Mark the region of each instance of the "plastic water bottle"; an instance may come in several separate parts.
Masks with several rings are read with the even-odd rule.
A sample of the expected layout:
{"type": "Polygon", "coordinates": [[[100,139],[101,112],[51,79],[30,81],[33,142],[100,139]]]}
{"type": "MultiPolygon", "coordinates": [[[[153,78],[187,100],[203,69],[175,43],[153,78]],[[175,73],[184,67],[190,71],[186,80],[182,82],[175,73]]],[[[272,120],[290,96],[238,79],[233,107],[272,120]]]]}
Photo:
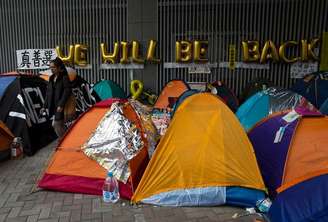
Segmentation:
{"type": "Polygon", "coordinates": [[[256,203],[256,205],[259,211],[263,213],[267,213],[268,212],[270,208],[272,203],[270,199],[268,198],[264,198],[266,199],[258,200],[256,203]]]}
{"type": "Polygon", "coordinates": [[[115,203],[119,200],[120,196],[119,191],[118,182],[115,177],[114,177],[112,172],[108,172],[106,180],[104,181],[103,190],[103,201],[109,203],[115,203]]]}

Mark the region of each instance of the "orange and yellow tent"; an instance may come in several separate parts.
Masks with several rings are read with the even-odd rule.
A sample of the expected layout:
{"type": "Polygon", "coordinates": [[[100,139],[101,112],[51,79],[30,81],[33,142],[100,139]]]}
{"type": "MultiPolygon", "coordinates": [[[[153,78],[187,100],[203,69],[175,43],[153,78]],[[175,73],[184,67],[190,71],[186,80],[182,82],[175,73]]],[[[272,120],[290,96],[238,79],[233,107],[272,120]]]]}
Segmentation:
{"type": "Polygon", "coordinates": [[[162,138],[152,158],[132,199],[133,202],[141,202],[160,205],[181,206],[231,204],[246,206],[254,206],[257,200],[264,197],[264,186],[251,143],[239,122],[230,109],[215,95],[208,93],[199,93],[186,98],[178,108],[166,133],[162,138]]]}
{"type": "MultiPolygon", "coordinates": [[[[104,180],[108,172],[99,163],[89,157],[82,151],[82,147],[90,137],[104,116],[110,109],[112,103],[116,101],[122,102],[127,100],[112,99],[98,103],[82,115],[73,125],[60,142],[43,176],[38,185],[42,188],[47,189],[69,192],[73,192],[91,194],[102,195],[102,188],[104,180]]],[[[135,157],[129,161],[130,175],[127,183],[119,182],[119,186],[121,197],[130,199],[139,182],[144,170],[147,165],[149,160],[147,148],[148,144],[144,135],[144,130],[141,124],[138,116],[130,104],[126,101],[123,111],[126,118],[135,124],[141,133],[144,145],[135,157]]]]}

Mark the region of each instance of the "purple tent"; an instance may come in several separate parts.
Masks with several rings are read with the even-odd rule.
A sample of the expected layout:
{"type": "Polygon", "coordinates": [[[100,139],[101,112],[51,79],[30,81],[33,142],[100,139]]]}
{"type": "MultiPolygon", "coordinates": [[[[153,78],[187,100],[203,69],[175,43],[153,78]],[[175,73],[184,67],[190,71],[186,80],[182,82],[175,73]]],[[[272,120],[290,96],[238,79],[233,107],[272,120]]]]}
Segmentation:
{"type": "Polygon", "coordinates": [[[306,113],[306,115],[293,111],[288,113],[286,112],[276,113],[263,120],[254,127],[248,134],[256,155],[257,160],[264,182],[268,189],[270,195],[274,200],[269,212],[269,216],[272,222],[291,221],[299,222],[312,221],[325,221],[328,217],[328,192],[326,192],[326,186],[328,183],[328,168],[327,164],[328,154],[328,140],[327,136],[328,132],[328,118],[317,113],[306,113]]]}

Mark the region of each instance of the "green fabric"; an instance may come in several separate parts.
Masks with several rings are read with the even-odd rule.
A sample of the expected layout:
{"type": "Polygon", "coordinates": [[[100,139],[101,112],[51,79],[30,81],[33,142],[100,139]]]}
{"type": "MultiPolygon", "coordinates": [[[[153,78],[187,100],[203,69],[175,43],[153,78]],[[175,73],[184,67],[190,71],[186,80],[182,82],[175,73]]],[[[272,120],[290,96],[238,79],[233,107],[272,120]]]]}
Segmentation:
{"type": "Polygon", "coordinates": [[[104,100],[110,98],[126,98],[125,92],[124,92],[122,88],[112,81],[110,80],[104,80],[95,84],[93,88],[96,93],[97,93],[101,100],[104,100]]]}

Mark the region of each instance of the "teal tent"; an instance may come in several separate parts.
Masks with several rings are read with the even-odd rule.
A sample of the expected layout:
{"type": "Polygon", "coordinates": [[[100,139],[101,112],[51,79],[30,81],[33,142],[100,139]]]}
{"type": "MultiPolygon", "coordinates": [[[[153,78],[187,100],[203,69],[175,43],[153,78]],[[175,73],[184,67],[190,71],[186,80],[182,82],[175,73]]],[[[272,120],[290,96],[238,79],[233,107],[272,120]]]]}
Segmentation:
{"type": "Polygon", "coordinates": [[[102,101],[103,100],[111,98],[126,98],[126,95],[124,91],[119,85],[114,82],[110,80],[102,80],[98,82],[93,86],[93,89],[102,101]]]}
{"type": "Polygon", "coordinates": [[[239,120],[246,131],[250,130],[252,127],[262,119],[273,113],[298,108],[303,108],[310,111],[317,112],[319,111],[303,97],[293,92],[288,90],[275,87],[271,87],[267,89],[259,92],[255,94],[243,103],[239,108],[236,113],[239,120]]]}

